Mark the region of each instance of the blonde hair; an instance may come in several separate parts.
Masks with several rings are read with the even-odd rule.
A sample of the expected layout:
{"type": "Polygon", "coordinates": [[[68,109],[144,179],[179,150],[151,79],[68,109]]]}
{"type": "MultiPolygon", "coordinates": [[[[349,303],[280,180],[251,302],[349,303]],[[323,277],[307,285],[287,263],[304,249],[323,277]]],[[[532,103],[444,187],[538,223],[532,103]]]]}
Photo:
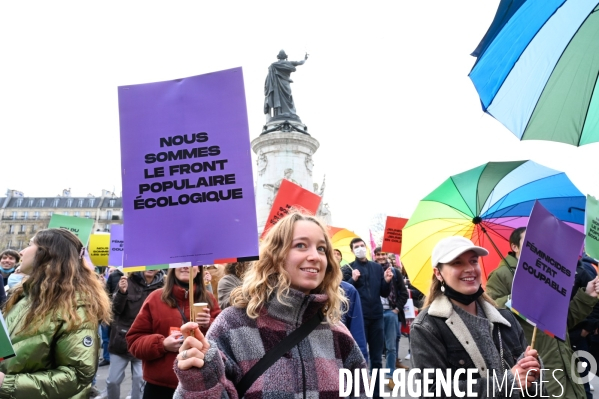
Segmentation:
{"type": "Polygon", "coordinates": [[[52,322],[58,322],[59,318],[66,320],[66,331],[75,331],[84,321],[77,313],[78,302],[83,302],[86,319],[97,327],[100,321],[108,324],[112,321],[111,304],[102,282],[96,277],[96,273],[85,264],[82,254],[83,244],[74,234],[64,229],[49,229],[38,231],[32,241],[37,247],[32,264],[32,271],[28,278],[21,284],[14,287],[14,292],[5,306],[5,317],[24,295],[29,296],[31,304],[26,311],[22,331],[26,329],[36,333],[48,316],[52,322]]]}
{"type": "Polygon", "coordinates": [[[231,304],[238,308],[245,308],[248,316],[255,319],[259,316],[259,312],[274,293],[278,301],[285,304],[285,298],[289,292],[291,282],[288,274],[284,267],[293,239],[293,231],[296,221],[308,221],[316,224],[321,230],[325,240],[327,265],[324,278],[319,286],[312,290],[311,294],[326,294],[328,298],[323,309],[323,313],[328,323],[335,324],[340,321],[344,310],[348,308],[348,302],[340,286],[342,275],[341,269],[333,254],[333,248],[323,223],[313,216],[295,212],[286,216],[270,229],[261,245],[260,252],[260,259],[252,263],[245,273],[242,286],[235,288],[231,294],[231,304]]]}

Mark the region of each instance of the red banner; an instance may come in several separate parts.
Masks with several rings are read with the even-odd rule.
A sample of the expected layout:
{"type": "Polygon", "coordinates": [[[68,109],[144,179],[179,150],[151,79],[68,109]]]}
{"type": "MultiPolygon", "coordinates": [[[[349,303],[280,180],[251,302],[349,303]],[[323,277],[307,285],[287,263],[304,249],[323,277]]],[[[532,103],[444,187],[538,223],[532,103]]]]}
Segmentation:
{"type": "Polygon", "coordinates": [[[402,230],[409,219],[388,216],[386,220],[385,230],[383,240],[382,247],[382,251],[385,252],[397,254],[401,254],[402,234],[402,230]]]}
{"type": "Polygon", "coordinates": [[[288,180],[283,179],[276,195],[268,218],[265,224],[261,239],[265,235],[267,231],[292,210],[294,209],[314,215],[316,215],[322,198],[316,194],[288,180]]]}

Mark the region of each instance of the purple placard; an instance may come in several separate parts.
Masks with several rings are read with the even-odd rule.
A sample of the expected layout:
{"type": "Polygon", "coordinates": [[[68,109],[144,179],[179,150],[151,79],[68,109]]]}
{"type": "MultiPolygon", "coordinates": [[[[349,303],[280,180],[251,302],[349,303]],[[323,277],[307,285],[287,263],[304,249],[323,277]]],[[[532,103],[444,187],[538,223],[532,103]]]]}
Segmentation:
{"type": "Polygon", "coordinates": [[[583,244],[584,234],[574,229],[554,216],[537,201],[532,210],[526,231],[520,257],[514,278],[512,292],[512,308],[539,329],[565,340],[567,324],[567,316],[570,298],[573,287],[577,261],[583,244]]]}
{"type": "Polygon", "coordinates": [[[119,101],[123,190],[123,207],[128,226],[123,235],[128,247],[123,262],[124,266],[148,265],[187,262],[194,264],[209,264],[224,258],[256,257],[258,253],[258,241],[249,134],[242,69],[235,68],[218,72],[170,81],[118,87],[119,101]]]}
{"type": "Polygon", "coordinates": [[[110,249],[108,263],[109,266],[114,266],[116,267],[123,266],[124,243],[123,226],[122,224],[111,224],[110,235],[110,249]]]}

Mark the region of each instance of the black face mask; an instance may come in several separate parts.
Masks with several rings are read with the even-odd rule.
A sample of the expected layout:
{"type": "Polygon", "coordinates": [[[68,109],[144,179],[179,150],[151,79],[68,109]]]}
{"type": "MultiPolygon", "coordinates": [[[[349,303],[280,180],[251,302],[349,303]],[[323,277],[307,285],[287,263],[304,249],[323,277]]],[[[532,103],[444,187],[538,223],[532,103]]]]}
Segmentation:
{"type": "Polygon", "coordinates": [[[446,284],[443,284],[441,289],[445,296],[458,302],[465,305],[469,305],[480,297],[484,292],[482,285],[481,285],[476,293],[468,295],[460,293],[452,288],[446,284]]]}

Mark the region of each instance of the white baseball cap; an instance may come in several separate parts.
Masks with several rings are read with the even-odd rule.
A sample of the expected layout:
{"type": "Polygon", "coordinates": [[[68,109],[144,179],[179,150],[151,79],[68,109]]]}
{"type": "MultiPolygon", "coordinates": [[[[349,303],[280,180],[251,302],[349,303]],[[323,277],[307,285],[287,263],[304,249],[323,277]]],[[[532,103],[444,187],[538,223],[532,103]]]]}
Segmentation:
{"type": "Polygon", "coordinates": [[[448,263],[467,251],[473,251],[480,256],[485,256],[490,253],[483,247],[475,246],[471,240],[461,236],[454,236],[452,237],[448,237],[441,240],[437,243],[432,252],[432,260],[431,258],[433,269],[440,263],[448,263]]]}

